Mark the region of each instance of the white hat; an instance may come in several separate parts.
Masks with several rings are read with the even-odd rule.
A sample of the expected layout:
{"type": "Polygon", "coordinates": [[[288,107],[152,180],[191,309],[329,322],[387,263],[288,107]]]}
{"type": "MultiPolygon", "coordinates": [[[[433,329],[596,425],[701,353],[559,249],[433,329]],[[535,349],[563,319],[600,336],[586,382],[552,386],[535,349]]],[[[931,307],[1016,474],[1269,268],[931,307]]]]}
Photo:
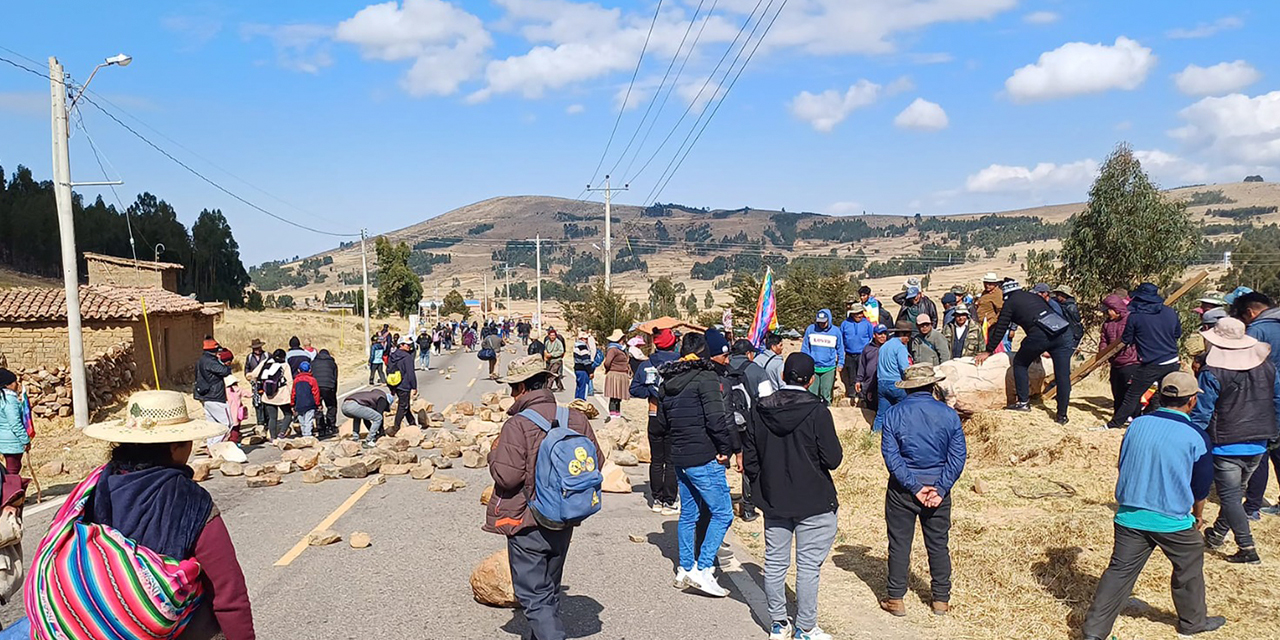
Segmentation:
{"type": "Polygon", "coordinates": [[[118,443],[173,443],[200,440],[224,434],[229,430],[225,425],[199,419],[194,419],[189,415],[184,395],[175,391],[152,390],[137,392],[130,396],[126,404],[126,414],[123,419],[91,424],[83,430],[84,435],[98,439],[118,443]]]}
{"type": "Polygon", "coordinates": [[[1003,280],[993,272],[989,272],[982,277],[982,282],[987,283],[999,283],[1003,280]]]}

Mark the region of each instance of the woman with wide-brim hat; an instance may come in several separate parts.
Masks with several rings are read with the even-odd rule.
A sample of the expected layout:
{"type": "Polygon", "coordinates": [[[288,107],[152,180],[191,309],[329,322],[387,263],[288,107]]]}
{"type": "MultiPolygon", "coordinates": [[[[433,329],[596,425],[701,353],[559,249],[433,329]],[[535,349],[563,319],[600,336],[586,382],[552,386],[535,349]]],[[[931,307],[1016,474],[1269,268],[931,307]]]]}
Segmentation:
{"type": "Polygon", "coordinates": [[[195,442],[225,432],[225,425],[190,417],[183,395],[173,391],[141,391],[128,398],[124,418],[85,427],[84,435],[114,443],[109,462],[91,473],[72,492],[37,551],[24,596],[34,638],[78,637],[162,637],[188,639],[252,640],[256,636],[244,577],[226,526],[208,492],[193,481],[193,470],[186,464],[195,442]],[[98,565],[111,567],[111,574],[94,570],[98,565]]]}
{"type": "Polygon", "coordinates": [[[616,329],[607,337],[608,343],[602,366],[606,372],[604,394],[609,400],[609,421],[621,417],[621,401],[629,396],[632,370],[627,349],[623,342],[625,335],[621,329],[616,329]]]}

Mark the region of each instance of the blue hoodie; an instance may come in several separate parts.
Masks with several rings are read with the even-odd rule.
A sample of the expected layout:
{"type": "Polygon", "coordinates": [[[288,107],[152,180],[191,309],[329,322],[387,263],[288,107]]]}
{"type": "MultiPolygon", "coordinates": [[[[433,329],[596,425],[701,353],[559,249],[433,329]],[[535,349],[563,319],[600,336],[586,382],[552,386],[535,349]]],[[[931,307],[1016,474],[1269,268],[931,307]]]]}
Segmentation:
{"type": "Polygon", "coordinates": [[[1247,334],[1252,337],[1271,346],[1270,360],[1280,371],[1280,308],[1273,308],[1264,311],[1248,325],[1247,334]]]}
{"type": "Polygon", "coordinates": [[[802,343],[802,351],[813,358],[816,370],[826,371],[843,366],[845,354],[845,345],[841,331],[835,325],[830,309],[821,309],[818,315],[827,317],[827,329],[819,329],[816,322],[810,325],[806,331],[802,343]]]}
{"type": "Polygon", "coordinates": [[[864,320],[857,322],[846,319],[840,326],[845,353],[856,356],[860,355],[862,351],[871,341],[875,325],[864,316],[864,320]]]}
{"type": "Polygon", "coordinates": [[[1182,333],[1181,321],[1176,311],[1164,304],[1164,300],[1159,294],[1157,287],[1150,283],[1143,283],[1134,290],[1128,307],[1131,312],[1120,340],[1126,344],[1136,346],[1140,361],[1144,364],[1158,364],[1178,359],[1178,348],[1182,333]]]}

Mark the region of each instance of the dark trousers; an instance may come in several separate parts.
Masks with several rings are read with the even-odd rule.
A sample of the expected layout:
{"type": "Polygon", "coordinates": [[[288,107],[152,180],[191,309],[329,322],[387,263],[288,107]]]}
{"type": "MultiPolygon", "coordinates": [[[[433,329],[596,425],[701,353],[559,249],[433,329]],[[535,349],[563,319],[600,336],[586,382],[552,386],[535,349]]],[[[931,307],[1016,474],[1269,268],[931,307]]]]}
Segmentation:
{"type": "Polygon", "coordinates": [[[1070,373],[1071,369],[1070,361],[1074,351],[1074,340],[1068,331],[1056,337],[1049,337],[1042,330],[1029,330],[1014,356],[1012,362],[1013,374],[1018,402],[1025,403],[1030,400],[1030,386],[1029,367],[1040,359],[1044,353],[1049,353],[1052,359],[1057,390],[1057,416],[1061,418],[1066,417],[1070,398],[1071,386],[1070,373]]]}
{"type": "Polygon", "coordinates": [[[319,391],[324,407],[322,425],[324,430],[332,430],[336,432],[337,426],[337,417],[338,409],[337,392],[336,388],[320,388],[319,391]]]}
{"type": "Polygon", "coordinates": [[[1239,548],[1254,548],[1254,541],[1250,524],[1242,502],[1251,477],[1257,467],[1265,463],[1267,457],[1263,454],[1249,456],[1230,456],[1214,455],[1214,484],[1221,508],[1211,531],[1220,539],[1224,539],[1227,533],[1231,532],[1239,548]]]}
{"type": "MultiPolygon", "coordinates": [[[[1118,367],[1112,366],[1110,373],[1110,383],[1113,399],[1113,411],[1117,411],[1123,405],[1124,399],[1132,383],[1133,375],[1141,365],[1135,364],[1118,367]]],[[[1136,409],[1129,417],[1138,417],[1140,411],[1136,409]]]]}
{"type": "Polygon", "coordinates": [[[855,354],[845,353],[845,363],[841,371],[841,379],[845,389],[845,395],[851,402],[856,398],[855,389],[855,384],[859,369],[859,361],[860,354],[855,354]]]}
{"type": "Polygon", "coordinates": [[[416,421],[410,409],[411,397],[411,389],[401,387],[394,390],[394,394],[396,397],[396,412],[393,425],[395,429],[399,429],[402,423],[407,418],[409,425],[416,425],[416,421]]]}
{"type": "MultiPolygon", "coordinates": [[[[1124,428],[1127,418],[1134,415],[1140,410],[1142,397],[1152,385],[1162,379],[1167,375],[1180,369],[1179,362],[1165,365],[1144,363],[1136,367],[1132,374],[1130,384],[1123,401],[1108,424],[1108,428],[1124,428]]],[[[1158,407],[1159,394],[1153,396],[1148,411],[1158,407]]]]}
{"type": "Polygon", "coordinates": [[[530,627],[532,640],[566,640],[566,631],[560,617],[560,602],[561,584],[565,561],[572,535],[572,528],[556,531],[535,527],[508,538],[508,553],[514,594],[523,608],[530,627]]]}
{"type": "Polygon", "coordinates": [[[952,584],[951,580],[952,566],[948,548],[951,510],[951,494],[947,494],[937,508],[928,508],[921,504],[912,492],[891,478],[885,495],[885,514],[888,538],[888,567],[887,596],[892,599],[901,599],[906,595],[910,565],[910,556],[917,519],[919,521],[926,549],[931,579],[932,600],[938,602],[949,602],[952,584]]]}
{"type": "Polygon", "coordinates": [[[266,419],[265,425],[269,438],[273,440],[287,432],[292,420],[292,413],[289,405],[278,405],[264,404],[266,419]]]}
{"type": "Polygon", "coordinates": [[[1256,513],[1264,504],[1264,495],[1270,476],[1267,460],[1269,459],[1272,466],[1276,469],[1277,477],[1280,477],[1280,448],[1271,448],[1250,477],[1247,487],[1244,505],[1245,513],[1256,513]]]}
{"type": "Polygon", "coordinates": [[[1108,568],[1104,571],[1082,628],[1084,638],[1109,638],[1117,617],[1128,603],[1132,590],[1153,550],[1158,546],[1173,566],[1171,585],[1172,597],[1178,617],[1177,632],[1189,634],[1203,629],[1206,616],[1204,565],[1204,538],[1194,527],[1174,533],[1155,533],[1133,529],[1116,524],[1114,548],[1108,568]]]}
{"type": "MultiPolygon", "coordinates": [[[[650,488],[653,500],[657,503],[667,505],[676,503],[678,496],[678,488],[674,464],[670,464],[671,448],[670,442],[665,436],[654,436],[650,430],[649,439],[651,451],[650,476],[650,488]]],[[[651,415],[650,422],[656,419],[651,415]]]]}

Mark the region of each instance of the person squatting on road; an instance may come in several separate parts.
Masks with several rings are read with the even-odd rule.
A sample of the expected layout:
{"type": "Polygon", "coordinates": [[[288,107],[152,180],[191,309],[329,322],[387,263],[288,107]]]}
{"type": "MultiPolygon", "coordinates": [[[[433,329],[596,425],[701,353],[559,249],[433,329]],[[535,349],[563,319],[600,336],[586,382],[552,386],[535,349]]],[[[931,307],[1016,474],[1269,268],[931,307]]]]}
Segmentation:
{"type": "Polygon", "coordinates": [[[957,412],[935,397],[935,384],[943,379],[928,363],[910,366],[896,386],[909,394],[885,413],[882,437],[882,455],[890,475],[885,496],[885,518],[888,537],[888,565],[887,598],[880,603],[881,608],[895,616],[906,616],[903,598],[907,592],[912,541],[915,534],[915,522],[919,520],[927,553],[931,580],[932,612],[944,616],[950,609],[952,567],[948,545],[951,521],[952,489],[964,469],[966,458],[964,433],[957,412]]]}
{"type": "Polygon", "coordinates": [[[1197,395],[1201,391],[1194,376],[1180,371],[1165,375],[1159,387],[1163,408],[1134,420],[1125,433],[1121,446],[1115,495],[1117,507],[1114,523],[1115,539],[1111,559],[1100,580],[1081,630],[1084,640],[1102,640],[1110,637],[1116,619],[1129,602],[1132,590],[1153,550],[1158,547],[1173,566],[1171,589],[1179,633],[1185,636],[1216,630],[1225,624],[1225,618],[1206,616],[1204,565],[1205,538],[1200,535],[1202,509],[1213,481],[1214,467],[1209,436],[1188,417],[1197,407],[1197,395]]]}
{"type": "MultiPolygon", "coordinates": [[[[726,478],[726,466],[734,450],[734,440],[726,418],[720,380],[710,360],[709,339],[702,334],[688,333],[682,339],[681,358],[660,368],[659,407],[653,431],[671,439],[671,462],[675,467],[681,503],[681,510],[677,527],[679,546],[679,565],[673,585],[679,588],[692,588],[715,597],[725,597],[729,593],[714,578],[714,566],[716,555],[733,520],[732,500],[726,478]],[[710,516],[700,549],[696,549],[698,521],[703,514],[710,516]]],[[[716,331],[716,347],[728,346],[725,339],[716,331]]]]}
{"type": "Polygon", "coordinates": [[[1198,403],[1190,415],[1191,421],[1207,432],[1211,440],[1215,485],[1221,507],[1218,517],[1211,530],[1205,533],[1205,546],[1211,550],[1223,547],[1228,530],[1233,532],[1238,551],[1225,559],[1232,563],[1260,564],[1249,521],[1242,501],[1251,476],[1265,460],[1268,444],[1279,436],[1277,416],[1280,411],[1280,380],[1269,358],[1270,346],[1246,334],[1245,325],[1238,319],[1226,316],[1210,330],[1201,332],[1207,347],[1204,363],[1198,375],[1198,403]]]}
{"type": "Polygon", "coordinates": [[[372,446],[383,433],[384,414],[389,411],[394,398],[391,394],[378,388],[349,394],[341,407],[342,414],[352,420],[352,439],[359,441],[362,424],[368,427],[368,443],[372,446]]]}
{"type": "Polygon", "coordinates": [[[845,355],[845,344],[841,330],[834,326],[831,312],[828,308],[818,311],[815,322],[808,327],[803,338],[801,351],[812,357],[815,362],[815,376],[810,390],[830,404],[833,399],[834,382],[837,370],[843,367],[845,355]]]}
{"type": "Polygon", "coordinates": [[[1002,309],[988,336],[985,352],[978,354],[975,359],[979,366],[995,351],[1012,325],[1020,326],[1026,333],[1011,361],[1017,398],[1015,403],[1007,408],[1014,411],[1030,411],[1030,380],[1029,367],[1047,353],[1051,356],[1055,374],[1057,410],[1056,420],[1060,424],[1067,424],[1071,388],[1070,361],[1075,348],[1068,321],[1053,311],[1047,300],[1039,295],[1022,289],[1016,281],[1009,280],[1003,285],[1004,299],[1002,309]]]}
{"type": "MultiPolygon", "coordinates": [[[[487,507],[484,530],[506,536],[513,590],[524,611],[534,640],[565,640],[566,632],[560,613],[563,570],[573,531],[573,526],[555,528],[530,507],[530,498],[534,497],[535,475],[539,450],[548,432],[521,413],[532,410],[548,422],[556,420],[558,407],[554,395],[546,386],[551,378],[541,356],[527,356],[509,363],[507,375],[499,381],[510,386],[514,403],[508,412],[510,417],[503,426],[490,456],[489,469],[494,481],[494,494],[487,507]]],[[[595,435],[585,415],[577,411],[568,411],[568,428],[589,438],[599,452],[595,435]]]]}
{"type": "Polygon", "coordinates": [[[190,418],[182,394],[171,391],[141,391],[130,396],[122,420],[90,424],[83,435],[114,443],[109,462],[95,470],[73,490],[35,554],[24,598],[33,638],[136,638],[169,637],[179,628],[182,640],[254,640],[253,616],[245,580],[228,530],[208,491],[193,481],[193,471],[187,464],[195,440],[202,440],[226,432],[223,424],[190,418]],[[117,541],[122,537],[158,556],[160,562],[141,560],[146,556],[117,541]],[[94,569],[111,566],[110,573],[94,569]]]}
{"type": "Polygon", "coordinates": [[[671,462],[671,441],[667,434],[655,429],[660,396],[659,386],[662,380],[659,370],[665,365],[678,359],[675,335],[668,329],[658,329],[653,332],[654,352],[637,370],[631,382],[630,393],[633,397],[646,400],[648,404],[648,415],[647,434],[651,449],[650,475],[651,509],[656,513],[668,516],[679,515],[678,489],[674,466],[671,462]]]}
{"type": "Polygon", "coordinates": [[[814,361],[804,353],[792,353],[784,363],[784,387],[760,399],[743,442],[743,466],[755,501],[765,517],[765,590],[771,620],[769,640],[830,640],[831,636],[817,626],[817,616],[820,567],[829,554],[837,532],[837,493],[830,472],[841,465],[843,453],[829,408],[807,389],[813,375],[814,361]],[[791,562],[793,539],[795,544],[796,584],[796,614],[794,626],[787,617],[786,578],[791,562]]]}

